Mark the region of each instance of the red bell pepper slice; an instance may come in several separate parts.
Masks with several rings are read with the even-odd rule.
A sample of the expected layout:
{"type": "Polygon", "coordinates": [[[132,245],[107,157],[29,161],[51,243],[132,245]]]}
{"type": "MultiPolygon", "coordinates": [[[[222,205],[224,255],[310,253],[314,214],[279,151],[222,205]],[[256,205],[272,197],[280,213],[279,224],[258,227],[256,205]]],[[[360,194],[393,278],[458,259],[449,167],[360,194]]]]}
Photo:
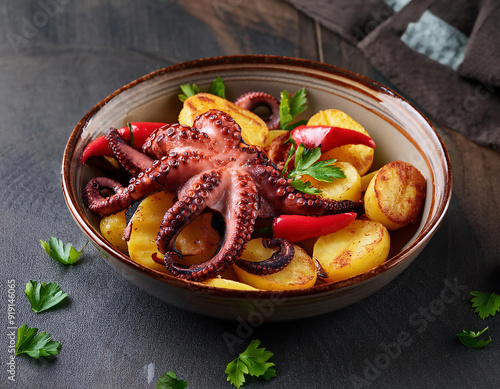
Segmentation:
{"type": "Polygon", "coordinates": [[[353,130],[344,128],[327,126],[310,126],[302,125],[297,127],[292,131],[291,136],[292,138],[298,145],[302,143],[308,149],[319,147],[321,144],[321,152],[324,153],[336,147],[337,147],[349,144],[361,144],[372,148],[376,147],[375,142],[368,136],[360,132],[353,130]]]}
{"type": "Polygon", "coordinates": [[[357,215],[354,211],[340,214],[320,216],[286,215],[282,215],[274,219],[272,223],[272,227],[273,237],[278,238],[283,238],[291,242],[296,242],[329,234],[340,230],[348,226],[356,219],[357,215]]]}
{"type": "MultiPolygon", "coordinates": [[[[129,144],[133,138],[133,143],[132,145],[135,149],[140,150],[147,139],[156,129],[166,125],[165,123],[153,122],[134,122],[125,127],[121,128],[117,130],[123,140],[129,144]]],[[[105,136],[100,136],[87,145],[83,152],[81,162],[85,163],[88,158],[94,156],[107,156],[111,157],[113,155],[105,136]]]]}

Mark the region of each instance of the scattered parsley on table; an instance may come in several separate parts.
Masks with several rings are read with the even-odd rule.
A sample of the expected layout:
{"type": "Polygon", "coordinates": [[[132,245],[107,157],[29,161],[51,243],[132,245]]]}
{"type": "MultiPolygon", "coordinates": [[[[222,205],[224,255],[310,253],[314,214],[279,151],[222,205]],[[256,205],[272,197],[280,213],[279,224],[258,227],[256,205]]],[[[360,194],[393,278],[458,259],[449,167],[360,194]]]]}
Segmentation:
{"type": "Polygon", "coordinates": [[[18,329],[17,340],[15,350],[15,355],[26,354],[33,358],[37,358],[55,355],[59,355],[59,349],[63,346],[58,342],[51,340],[51,336],[45,332],[37,333],[39,328],[31,328],[24,324],[18,329]]]}
{"type": "Polygon", "coordinates": [[[187,381],[182,380],[177,378],[175,372],[171,371],[170,372],[162,374],[159,378],[156,385],[155,389],[183,389],[187,387],[187,381]]]}
{"type": "Polygon", "coordinates": [[[65,244],[60,240],[54,237],[50,237],[48,242],[41,240],[40,241],[42,247],[51,258],[63,264],[67,265],[71,265],[75,263],[79,258],[84,248],[88,242],[84,245],[80,251],[76,250],[73,245],[69,243],[65,244]]]}
{"type": "Polygon", "coordinates": [[[478,339],[484,332],[488,330],[488,326],[479,332],[476,332],[465,329],[457,335],[460,341],[466,346],[472,348],[481,348],[487,345],[491,342],[491,337],[488,337],[488,339],[478,339]]]}
{"type": "Polygon", "coordinates": [[[475,291],[469,293],[474,296],[471,300],[473,308],[476,308],[474,312],[478,314],[480,318],[484,320],[486,318],[490,316],[495,316],[497,312],[500,312],[500,295],[493,293],[487,293],[475,291]]]}
{"type": "Polygon", "coordinates": [[[245,382],[245,375],[247,374],[258,377],[262,377],[266,380],[276,377],[276,372],[274,368],[275,364],[267,361],[273,356],[272,352],[268,351],[264,348],[257,348],[261,344],[260,340],[253,340],[244,352],[240,353],[238,357],[229,363],[226,368],[225,373],[228,375],[227,380],[237,388],[241,387],[245,382]]]}
{"type": "Polygon", "coordinates": [[[31,305],[33,312],[38,313],[46,310],[55,306],[64,300],[68,295],[68,293],[62,292],[59,286],[55,281],[48,284],[44,282],[40,283],[30,280],[26,285],[25,293],[31,305]]]}

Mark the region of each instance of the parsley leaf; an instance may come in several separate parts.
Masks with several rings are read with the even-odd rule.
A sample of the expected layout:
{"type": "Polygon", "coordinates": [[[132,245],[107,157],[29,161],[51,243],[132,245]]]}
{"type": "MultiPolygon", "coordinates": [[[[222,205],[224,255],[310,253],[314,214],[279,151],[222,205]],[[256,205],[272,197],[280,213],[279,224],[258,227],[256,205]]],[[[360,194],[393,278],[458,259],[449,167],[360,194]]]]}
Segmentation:
{"type": "Polygon", "coordinates": [[[295,179],[290,182],[290,185],[299,191],[303,193],[310,194],[320,194],[323,192],[319,189],[311,186],[311,182],[304,182],[300,179],[295,179]]]}
{"type": "Polygon", "coordinates": [[[472,307],[476,308],[474,312],[479,314],[479,317],[483,320],[491,315],[491,316],[495,316],[497,312],[500,312],[500,295],[493,293],[487,293],[476,291],[470,292],[470,294],[475,297],[471,299],[472,304],[473,303],[472,307]]]}
{"type": "Polygon", "coordinates": [[[187,387],[187,381],[181,380],[177,378],[176,374],[172,371],[170,371],[170,372],[162,374],[159,378],[156,385],[155,389],[183,389],[187,387]]]}
{"type": "Polygon", "coordinates": [[[459,339],[465,346],[473,348],[481,348],[487,345],[491,342],[491,337],[485,340],[479,339],[477,338],[481,335],[489,328],[487,327],[479,332],[475,332],[465,329],[457,335],[459,339]]]}
{"type": "Polygon", "coordinates": [[[232,384],[238,388],[242,386],[245,382],[245,375],[249,374],[252,376],[263,377],[267,380],[276,377],[276,372],[274,368],[275,364],[267,361],[273,356],[272,352],[268,351],[264,348],[257,348],[261,344],[260,340],[253,340],[244,352],[240,353],[238,357],[229,363],[226,368],[225,372],[228,376],[227,380],[232,384]]]}
{"type": "MultiPolygon", "coordinates": [[[[199,88],[196,84],[182,84],[180,87],[182,94],[179,94],[178,97],[181,102],[183,102],[188,98],[192,96],[201,92],[199,88]]],[[[222,77],[217,77],[213,82],[209,93],[220,97],[225,99],[225,86],[222,77]]]]}
{"type": "Polygon", "coordinates": [[[307,100],[305,88],[303,88],[298,91],[290,98],[290,96],[286,90],[283,90],[280,95],[280,104],[279,108],[280,118],[280,125],[281,129],[290,131],[297,126],[305,123],[307,121],[300,121],[296,123],[292,124],[291,123],[298,115],[307,109],[307,100]]]}
{"type": "Polygon", "coordinates": [[[80,251],[78,251],[69,243],[65,244],[60,240],[54,237],[50,237],[48,242],[41,240],[40,241],[42,247],[50,257],[58,262],[68,265],[74,264],[78,259],[80,257],[81,253],[88,242],[84,245],[80,251]]]}
{"type": "Polygon", "coordinates": [[[44,356],[57,355],[59,354],[59,349],[63,346],[58,342],[52,341],[50,335],[44,332],[37,334],[38,330],[37,328],[31,328],[24,324],[18,329],[18,338],[16,344],[15,351],[15,355],[26,354],[31,357],[36,358],[44,356]]]}
{"type": "Polygon", "coordinates": [[[328,182],[333,182],[334,179],[345,178],[344,172],[338,167],[334,167],[333,164],[337,161],[334,159],[319,161],[321,154],[321,147],[308,149],[301,143],[295,150],[295,143],[292,139],[293,144],[283,170],[283,174],[285,173],[289,162],[295,153],[295,166],[288,174],[288,178],[293,178],[291,185],[296,189],[304,193],[311,194],[318,194],[322,191],[312,186],[310,182],[303,182],[299,179],[304,175],[308,175],[319,181],[328,182]]]}
{"type": "Polygon", "coordinates": [[[30,280],[26,285],[25,293],[31,305],[33,311],[37,313],[44,311],[58,304],[66,298],[68,294],[61,291],[59,285],[55,282],[47,284],[45,282],[41,283],[38,283],[35,281],[30,280]]]}
{"type": "Polygon", "coordinates": [[[225,86],[223,81],[221,77],[217,77],[213,82],[210,92],[211,94],[216,95],[220,97],[225,99],[225,86]]]}
{"type": "Polygon", "coordinates": [[[195,84],[183,84],[179,87],[183,93],[178,95],[179,101],[184,102],[187,98],[192,96],[198,93],[200,93],[198,86],[195,84]]]}

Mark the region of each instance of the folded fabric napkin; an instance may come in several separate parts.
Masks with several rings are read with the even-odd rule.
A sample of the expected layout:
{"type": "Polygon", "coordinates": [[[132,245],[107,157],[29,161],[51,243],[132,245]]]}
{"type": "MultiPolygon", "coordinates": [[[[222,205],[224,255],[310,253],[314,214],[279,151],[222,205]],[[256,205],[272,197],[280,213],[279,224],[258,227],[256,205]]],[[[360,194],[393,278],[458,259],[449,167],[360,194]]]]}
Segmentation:
{"type": "Polygon", "coordinates": [[[438,124],[460,132],[478,144],[500,150],[500,1],[496,0],[311,0],[285,0],[300,10],[363,51],[372,64],[398,88],[404,95],[418,104],[438,124]]]}

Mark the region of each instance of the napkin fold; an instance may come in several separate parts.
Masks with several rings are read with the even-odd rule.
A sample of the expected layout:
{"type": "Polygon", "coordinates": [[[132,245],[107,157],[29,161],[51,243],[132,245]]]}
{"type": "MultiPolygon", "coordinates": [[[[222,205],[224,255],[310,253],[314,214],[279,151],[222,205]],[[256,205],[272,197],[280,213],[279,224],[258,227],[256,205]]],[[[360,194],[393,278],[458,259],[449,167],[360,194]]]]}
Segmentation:
{"type": "Polygon", "coordinates": [[[363,51],[372,64],[402,93],[427,113],[436,123],[459,132],[480,145],[500,150],[500,0],[316,0],[285,0],[300,10],[363,51]]]}

